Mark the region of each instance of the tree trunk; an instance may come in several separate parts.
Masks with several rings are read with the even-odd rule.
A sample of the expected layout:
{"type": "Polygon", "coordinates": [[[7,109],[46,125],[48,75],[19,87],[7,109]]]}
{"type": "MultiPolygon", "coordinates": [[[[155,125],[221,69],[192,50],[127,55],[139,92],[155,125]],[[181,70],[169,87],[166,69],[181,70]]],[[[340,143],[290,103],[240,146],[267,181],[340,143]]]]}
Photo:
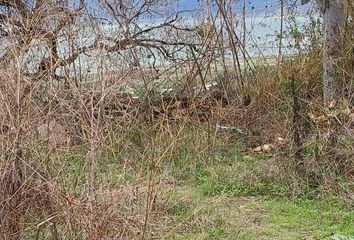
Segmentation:
{"type": "Polygon", "coordinates": [[[338,63],[340,59],[341,54],[342,42],[342,36],[343,26],[345,22],[345,0],[318,0],[320,6],[324,14],[324,36],[323,59],[323,98],[325,107],[329,107],[333,101],[337,100],[339,95],[340,77],[340,72],[338,67],[338,63]]]}

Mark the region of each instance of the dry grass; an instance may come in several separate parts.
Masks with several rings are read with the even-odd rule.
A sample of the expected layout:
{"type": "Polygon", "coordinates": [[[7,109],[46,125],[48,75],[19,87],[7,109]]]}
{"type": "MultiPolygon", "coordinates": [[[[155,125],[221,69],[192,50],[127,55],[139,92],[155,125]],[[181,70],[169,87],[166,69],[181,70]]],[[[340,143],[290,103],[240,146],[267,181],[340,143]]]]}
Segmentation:
{"type": "MultiPolygon", "coordinates": [[[[281,201],[267,208],[263,198],[287,199],[331,197],[335,195],[350,206],[353,202],[354,153],[353,144],[354,111],[353,102],[353,40],[352,23],[347,26],[342,63],[342,100],[328,110],[322,109],[321,90],[321,52],[315,49],[285,60],[279,67],[262,65],[252,66],[254,71],[241,79],[239,74],[242,66],[237,63],[237,51],[231,43],[239,41],[233,29],[207,30],[202,37],[198,56],[189,57],[188,61],[165,66],[157,81],[155,72],[136,65],[138,73],[122,68],[119,74],[105,73],[94,75],[92,85],[87,76],[67,74],[61,79],[55,79],[54,73],[58,66],[53,63],[35,75],[28,74],[22,57],[31,46],[27,41],[8,54],[10,64],[2,64],[0,81],[0,239],[183,239],[225,239],[236,234],[241,239],[283,238],[275,233],[281,221],[277,218],[264,223],[260,220],[287,204],[281,201]],[[306,173],[299,177],[295,167],[293,132],[293,99],[291,78],[295,79],[300,104],[302,152],[306,173]],[[221,75],[225,85],[218,90],[196,94],[192,87],[221,75]],[[225,59],[219,59],[224,65],[217,67],[215,48],[221,51],[231,50],[234,64],[231,69],[225,65],[225,59]],[[138,74],[139,98],[122,92],[138,74]],[[272,152],[255,153],[253,149],[264,144],[274,144],[272,152]],[[217,124],[239,128],[243,133],[215,128],[217,124]],[[156,90],[165,85],[175,87],[173,92],[161,94],[156,90]],[[242,229],[259,231],[254,236],[242,229]],[[277,144],[277,137],[284,138],[285,143],[277,144]],[[226,36],[228,40],[219,39],[226,36]]],[[[48,36],[38,31],[45,23],[40,21],[44,12],[40,11],[36,19],[41,25],[28,35],[41,41],[48,36]]],[[[216,19],[232,23],[232,14],[225,8],[210,23],[216,28],[216,19]]],[[[294,220],[303,232],[310,231],[313,236],[328,234],[329,230],[317,231],[301,225],[302,216],[294,220]]],[[[347,234],[354,233],[346,224],[337,224],[338,231],[347,234]]],[[[344,221],[351,212],[344,206],[338,207],[334,204],[333,209],[342,211],[344,221]]],[[[301,210],[307,211],[318,203],[312,202],[293,211],[295,216],[301,210]]],[[[328,205],[329,221],[337,217],[328,205]]],[[[310,212],[314,223],[317,213],[310,212]]]]}

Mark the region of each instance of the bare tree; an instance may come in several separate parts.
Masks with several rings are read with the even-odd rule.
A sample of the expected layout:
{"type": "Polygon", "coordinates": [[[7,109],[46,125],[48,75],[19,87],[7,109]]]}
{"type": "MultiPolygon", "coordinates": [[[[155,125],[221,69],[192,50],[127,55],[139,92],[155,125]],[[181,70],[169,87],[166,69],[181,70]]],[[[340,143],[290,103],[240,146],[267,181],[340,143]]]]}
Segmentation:
{"type": "Polygon", "coordinates": [[[342,35],[343,27],[345,20],[344,0],[321,0],[323,1],[318,1],[322,10],[324,14],[324,37],[323,60],[323,98],[325,106],[329,106],[331,102],[338,98],[340,76],[338,67],[338,63],[340,59],[342,46],[342,35]]]}
{"type": "Polygon", "coordinates": [[[61,78],[57,74],[57,69],[74,63],[82,55],[100,49],[110,53],[114,53],[135,48],[144,48],[150,50],[152,54],[157,52],[166,58],[170,58],[175,50],[180,47],[189,47],[193,43],[187,39],[172,38],[178,36],[177,32],[191,31],[191,29],[177,25],[180,19],[179,12],[161,15],[161,9],[166,8],[177,1],[154,1],[146,0],[137,2],[120,0],[91,2],[87,3],[83,0],[79,0],[75,3],[69,3],[65,1],[34,1],[30,4],[23,0],[10,1],[2,0],[0,4],[0,21],[1,39],[9,43],[0,55],[0,63],[8,62],[11,58],[12,49],[22,49],[22,53],[28,53],[33,46],[45,48],[44,57],[36,64],[36,71],[32,71],[31,76],[36,79],[40,76],[48,75],[49,69],[55,79],[61,78]],[[68,54],[63,54],[60,46],[66,36],[73,35],[78,40],[82,26],[87,26],[93,34],[92,39],[86,43],[76,44],[68,54]],[[115,25],[117,30],[113,34],[97,30],[97,25],[115,25]],[[143,26],[144,19],[158,19],[155,24],[150,23],[143,26]],[[91,5],[102,10],[99,14],[95,13],[91,5]],[[76,28],[75,34],[71,33],[73,28],[76,28]]]}
{"type": "MultiPolygon", "coordinates": [[[[345,0],[316,0],[317,3],[323,15],[324,23],[324,27],[323,60],[323,97],[324,105],[328,107],[335,102],[336,99],[338,99],[340,80],[340,76],[338,66],[340,60],[342,47],[342,41],[343,29],[345,21],[345,0]]],[[[305,4],[309,2],[309,0],[303,0],[302,3],[305,4]]]]}

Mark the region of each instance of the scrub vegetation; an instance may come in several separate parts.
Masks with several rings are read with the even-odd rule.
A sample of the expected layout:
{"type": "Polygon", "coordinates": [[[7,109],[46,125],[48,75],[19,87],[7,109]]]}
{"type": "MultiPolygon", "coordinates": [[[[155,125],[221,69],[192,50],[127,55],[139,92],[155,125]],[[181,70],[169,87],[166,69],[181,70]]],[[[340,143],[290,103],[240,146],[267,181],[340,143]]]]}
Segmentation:
{"type": "Polygon", "coordinates": [[[248,22],[259,1],[208,0],[196,2],[192,10],[177,0],[51,1],[0,0],[0,239],[53,239],[57,240],[88,239],[92,240],[111,239],[233,239],[237,240],[270,239],[311,239],[346,240],[354,238],[354,37],[352,1],[303,1],[304,6],[283,0],[272,7],[280,24],[272,39],[273,52],[268,52],[255,40],[256,36],[248,22]],[[299,20],[299,14],[307,19],[305,23],[299,20]]]}

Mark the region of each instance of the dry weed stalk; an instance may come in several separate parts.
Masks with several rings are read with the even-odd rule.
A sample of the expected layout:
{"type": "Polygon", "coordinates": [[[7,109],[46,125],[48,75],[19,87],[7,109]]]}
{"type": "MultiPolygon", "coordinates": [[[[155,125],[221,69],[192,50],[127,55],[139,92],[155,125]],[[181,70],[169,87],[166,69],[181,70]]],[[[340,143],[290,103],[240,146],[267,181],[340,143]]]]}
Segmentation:
{"type": "MultiPolygon", "coordinates": [[[[309,54],[308,59],[298,58],[289,61],[285,58],[279,71],[271,67],[254,72],[254,65],[246,49],[246,38],[245,9],[243,9],[243,35],[239,37],[235,29],[235,17],[232,0],[216,0],[215,12],[209,0],[205,0],[204,16],[199,27],[181,24],[180,12],[169,12],[167,7],[177,1],[142,1],[136,2],[118,0],[98,3],[101,12],[95,13],[88,3],[82,0],[76,2],[72,5],[66,1],[18,1],[0,1],[0,35],[5,47],[0,57],[1,72],[0,79],[0,157],[1,180],[0,239],[22,239],[34,233],[35,239],[60,238],[111,239],[150,238],[156,227],[153,222],[159,217],[156,208],[159,198],[159,190],[163,187],[165,175],[164,168],[169,159],[179,154],[179,146],[185,139],[184,134],[191,128],[208,127],[207,139],[194,139],[192,150],[198,158],[207,159],[217,140],[216,123],[222,123],[246,129],[246,146],[251,147],[259,142],[272,140],[277,134],[289,136],[290,114],[279,109],[290,100],[277,76],[287,77],[293,70],[293,63],[301,65],[298,78],[304,80],[303,87],[308,94],[300,101],[313,101],[318,95],[318,52],[309,54]],[[118,186],[107,184],[101,179],[103,160],[110,154],[114,161],[122,163],[121,176],[117,177],[118,186]],[[138,179],[132,186],[124,185],[123,177],[127,170],[140,161],[143,168],[137,178],[147,175],[148,179],[138,179]],[[143,26],[140,21],[146,17],[156,18],[156,11],[165,19],[143,26]],[[74,161],[81,161],[85,173],[81,175],[71,172],[74,161]],[[252,126],[258,126],[265,130],[261,136],[252,136],[252,126]],[[208,84],[216,80],[219,84],[217,90],[208,92],[208,84]],[[70,162],[66,157],[80,153],[84,158],[70,162]],[[137,83],[139,91],[128,93],[127,88],[137,83]],[[107,59],[116,60],[116,67],[110,67],[107,59]],[[117,25],[117,30],[107,31],[106,27],[117,25]],[[102,13],[106,18],[106,24],[102,24],[102,13]],[[226,58],[227,52],[231,52],[231,59],[226,58]],[[243,55],[243,69],[240,59],[243,55]]],[[[346,142],[330,150],[328,143],[316,153],[337,157],[338,166],[351,157],[352,147],[346,142]],[[345,148],[345,154],[337,154],[345,148]]],[[[352,134],[353,121],[351,108],[349,114],[332,117],[330,122],[340,123],[338,128],[325,128],[315,122],[317,133],[330,129],[334,132],[342,130],[348,135],[352,134]]],[[[349,99],[353,98],[353,70],[343,62],[343,78],[347,80],[346,93],[349,99]]],[[[353,38],[350,32],[352,25],[348,24],[346,58],[351,59],[353,38]]],[[[282,38],[279,38],[279,56],[282,55],[282,38]]],[[[350,174],[354,171],[347,164],[344,169],[350,174]]],[[[319,114],[318,106],[310,111],[319,114]]]]}

